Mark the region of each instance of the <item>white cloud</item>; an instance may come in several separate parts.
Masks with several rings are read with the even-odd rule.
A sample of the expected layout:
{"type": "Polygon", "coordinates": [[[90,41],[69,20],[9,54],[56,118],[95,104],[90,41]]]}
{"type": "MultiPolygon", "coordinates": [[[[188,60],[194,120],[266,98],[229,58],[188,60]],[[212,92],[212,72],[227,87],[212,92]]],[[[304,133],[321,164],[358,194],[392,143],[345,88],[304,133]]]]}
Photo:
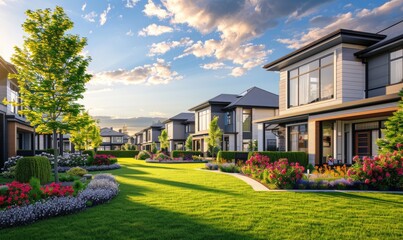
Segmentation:
{"type": "Polygon", "coordinates": [[[240,67],[237,67],[233,68],[230,74],[230,75],[235,77],[239,77],[245,74],[246,70],[245,68],[240,67]]]}
{"type": "Polygon", "coordinates": [[[153,43],[150,48],[148,55],[149,56],[161,55],[164,54],[173,48],[179,47],[190,46],[193,42],[190,38],[186,37],[188,38],[183,38],[178,41],[165,41],[157,43],[153,43]]]}
{"type": "Polygon", "coordinates": [[[183,79],[176,71],[172,71],[171,68],[170,63],[166,63],[164,59],[157,59],[157,62],[151,64],[147,64],[142,66],[138,66],[130,70],[118,69],[117,70],[101,72],[94,74],[90,84],[95,85],[112,85],[116,83],[122,83],[128,85],[137,85],[135,84],[151,85],[166,84],[172,81],[183,79]]]}
{"type": "Polygon", "coordinates": [[[83,10],[84,12],[87,5],[87,3],[84,3],[81,8],[82,12],[83,10]]]}
{"type": "Polygon", "coordinates": [[[165,33],[173,32],[174,29],[168,26],[159,25],[153,24],[152,24],[144,28],[140,31],[138,33],[139,36],[157,36],[161,35],[165,33]]]}
{"type": "Polygon", "coordinates": [[[362,9],[354,12],[349,12],[337,15],[331,22],[322,27],[316,27],[308,29],[308,31],[301,34],[296,35],[292,38],[283,38],[277,39],[278,42],[286,44],[288,48],[297,49],[324,36],[329,33],[338,29],[342,28],[360,31],[376,32],[387,26],[391,24],[390,20],[395,16],[396,20],[400,18],[403,10],[403,1],[399,0],[392,0],[385,3],[378,7],[371,9],[362,9]]]}
{"type": "Polygon", "coordinates": [[[104,10],[100,15],[100,17],[99,22],[101,26],[105,24],[107,20],[107,15],[111,9],[110,5],[109,3],[107,9],[104,10]]]}
{"type": "Polygon", "coordinates": [[[134,36],[134,31],[133,33],[130,29],[127,33],[126,31],[126,35],[129,36],[134,36]]]}
{"type": "Polygon", "coordinates": [[[84,15],[85,16],[82,16],[84,19],[90,22],[95,22],[95,18],[98,16],[96,12],[93,11],[89,13],[84,15]]]}
{"type": "Polygon", "coordinates": [[[221,69],[226,67],[226,65],[224,63],[220,62],[216,62],[212,63],[204,64],[200,65],[201,68],[208,70],[216,70],[221,69]]]}
{"type": "Polygon", "coordinates": [[[163,9],[161,5],[156,5],[152,0],[148,0],[148,2],[145,6],[144,10],[142,11],[146,14],[145,15],[150,17],[155,16],[161,20],[166,18],[170,16],[170,15],[167,10],[163,9]]]}
{"type": "Polygon", "coordinates": [[[126,0],[126,4],[125,7],[130,8],[132,8],[136,6],[136,4],[140,1],[138,0],[126,0]]]}

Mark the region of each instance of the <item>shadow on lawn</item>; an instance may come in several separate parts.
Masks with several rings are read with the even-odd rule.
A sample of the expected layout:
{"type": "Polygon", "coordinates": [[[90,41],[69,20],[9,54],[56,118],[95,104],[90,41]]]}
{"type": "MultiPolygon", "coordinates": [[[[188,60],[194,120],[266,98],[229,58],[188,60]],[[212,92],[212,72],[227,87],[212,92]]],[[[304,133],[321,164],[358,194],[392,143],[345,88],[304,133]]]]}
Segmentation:
{"type": "MultiPolygon", "coordinates": [[[[372,197],[377,195],[369,196],[365,196],[360,194],[344,192],[336,192],[332,193],[328,192],[318,192],[314,194],[316,194],[329,197],[332,198],[337,197],[351,199],[352,201],[357,200],[362,200],[375,201],[379,203],[387,204],[391,204],[403,205],[403,202],[388,200],[383,199],[374,197],[372,197]]],[[[397,195],[402,195],[400,194],[388,193],[384,193],[384,194],[397,195]]]]}
{"type": "Polygon", "coordinates": [[[216,189],[200,185],[194,184],[175,181],[157,178],[140,176],[129,174],[121,174],[120,177],[123,178],[131,178],[135,180],[147,181],[148,182],[166,185],[168,186],[177,187],[193,190],[209,192],[213,193],[224,194],[234,196],[240,195],[239,194],[229,191],[216,189]]]}

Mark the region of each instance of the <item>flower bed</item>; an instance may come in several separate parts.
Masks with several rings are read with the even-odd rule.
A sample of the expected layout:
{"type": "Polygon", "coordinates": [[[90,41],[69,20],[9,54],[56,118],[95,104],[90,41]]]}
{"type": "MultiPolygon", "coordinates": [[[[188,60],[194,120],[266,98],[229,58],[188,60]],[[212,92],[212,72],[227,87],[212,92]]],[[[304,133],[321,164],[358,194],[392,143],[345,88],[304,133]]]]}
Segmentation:
{"type": "Polygon", "coordinates": [[[71,195],[59,196],[50,196],[49,198],[38,201],[31,204],[26,203],[21,205],[12,205],[11,208],[0,211],[0,228],[10,227],[28,224],[39,220],[61,215],[65,215],[85,210],[87,208],[107,202],[117,195],[119,191],[119,186],[114,177],[108,174],[99,174],[94,176],[94,178],[88,185],[86,189],[78,193],[76,197],[71,195]]]}
{"type": "MultiPolygon", "coordinates": [[[[93,171],[101,171],[112,170],[121,168],[122,167],[118,164],[112,164],[110,165],[91,166],[79,166],[82,168],[90,172],[93,171]]],[[[73,167],[58,167],[58,172],[65,172],[71,169],[73,167]]]]}

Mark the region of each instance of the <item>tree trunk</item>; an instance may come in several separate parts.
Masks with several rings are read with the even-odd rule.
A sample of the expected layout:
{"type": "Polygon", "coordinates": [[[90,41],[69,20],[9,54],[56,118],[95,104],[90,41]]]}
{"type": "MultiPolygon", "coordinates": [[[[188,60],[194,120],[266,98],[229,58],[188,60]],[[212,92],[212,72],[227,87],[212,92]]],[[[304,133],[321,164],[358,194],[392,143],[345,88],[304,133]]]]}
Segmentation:
{"type": "Polygon", "coordinates": [[[58,163],[57,158],[58,160],[58,155],[57,138],[57,134],[56,130],[53,130],[53,141],[54,157],[54,170],[55,182],[59,182],[58,173],[58,163]]]}

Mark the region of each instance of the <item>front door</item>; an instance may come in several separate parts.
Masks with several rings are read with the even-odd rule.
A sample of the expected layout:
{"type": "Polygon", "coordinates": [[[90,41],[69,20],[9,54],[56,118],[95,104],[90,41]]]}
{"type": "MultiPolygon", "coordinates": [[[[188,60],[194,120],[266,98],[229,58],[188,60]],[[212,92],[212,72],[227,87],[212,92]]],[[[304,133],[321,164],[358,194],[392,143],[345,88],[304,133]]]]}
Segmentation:
{"type": "Polygon", "coordinates": [[[371,156],[371,131],[360,131],[355,133],[355,155],[362,156],[371,156]]]}

